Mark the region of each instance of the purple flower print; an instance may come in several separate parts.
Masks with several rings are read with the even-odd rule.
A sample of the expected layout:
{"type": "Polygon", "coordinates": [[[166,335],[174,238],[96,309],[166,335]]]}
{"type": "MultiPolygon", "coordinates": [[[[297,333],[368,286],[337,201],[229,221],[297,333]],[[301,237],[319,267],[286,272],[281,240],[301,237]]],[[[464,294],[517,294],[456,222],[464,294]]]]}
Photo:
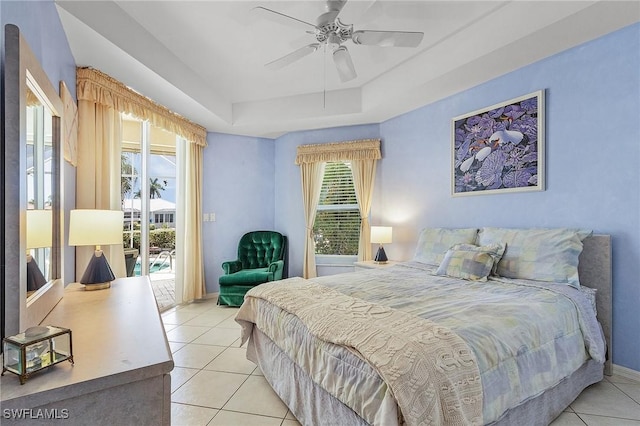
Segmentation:
{"type": "Polygon", "coordinates": [[[455,192],[482,191],[503,188],[513,188],[537,185],[538,181],[538,139],[538,103],[536,97],[457,120],[454,124],[454,182],[455,192]]]}
{"type": "Polygon", "coordinates": [[[489,117],[493,118],[497,118],[501,117],[504,111],[504,107],[500,107],[500,108],[495,109],[488,112],[489,117]]]}
{"type": "Polygon", "coordinates": [[[531,114],[536,112],[538,107],[537,100],[536,96],[522,101],[520,104],[522,108],[526,111],[527,114],[531,114]]]}
{"type": "Polygon", "coordinates": [[[515,120],[519,118],[526,113],[523,111],[519,105],[513,104],[515,105],[509,105],[505,107],[503,115],[512,120],[515,120]]]}

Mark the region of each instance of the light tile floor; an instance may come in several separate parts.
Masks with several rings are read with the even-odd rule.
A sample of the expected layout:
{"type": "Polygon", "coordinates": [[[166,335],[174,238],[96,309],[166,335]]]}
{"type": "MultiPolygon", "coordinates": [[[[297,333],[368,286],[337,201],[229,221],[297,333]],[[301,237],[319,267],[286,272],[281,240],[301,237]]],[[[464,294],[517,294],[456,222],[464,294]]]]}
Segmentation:
{"type": "MultiPolygon", "coordinates": [[[[257,367],[245,358],[245,349],[239,347],[240,327],[233,319],[238,309],[218,306],[214,298],[170,308],[162,314],[163,321],[174,358],[175,367],[172,373],[172,426],[223,425],[259,425],[292,426],[299,425],[292,414],[271,388],[257,367]]],[[[620,376],[612,376],[586,389],[551,425],[555,426],[640,426],[640,382],[620,376]]]]}

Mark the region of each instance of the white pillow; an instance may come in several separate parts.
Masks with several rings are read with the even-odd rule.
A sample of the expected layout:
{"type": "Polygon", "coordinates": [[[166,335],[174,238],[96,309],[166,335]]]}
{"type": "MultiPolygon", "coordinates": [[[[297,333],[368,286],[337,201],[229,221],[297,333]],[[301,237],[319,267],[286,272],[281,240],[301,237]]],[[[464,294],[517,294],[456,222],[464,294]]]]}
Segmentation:
{"type": "Polygon", "coordinates": [[[457,244],[474,244],[477,236],[477,228],[460,228],[456,229],[442,228],[424,228],[420,234],[413,260],[424,263],[429,265],[438,266],[442,261],[446,252],[453,246],[457,244]]]}
{"type": "Polygon", "coordinates": [[[526,279],[567,284],[574,287],[579,288],[578,265],[578,259],[583,249],[582,240],[593,233],[588,230],[561,228],[544,228],[518,229],[485,227],[481,229],[478,235],[478,245],[485,245],[497,243],[506,245],[506,249],[497,267],[496,273],[501,277],[526,279]]]}

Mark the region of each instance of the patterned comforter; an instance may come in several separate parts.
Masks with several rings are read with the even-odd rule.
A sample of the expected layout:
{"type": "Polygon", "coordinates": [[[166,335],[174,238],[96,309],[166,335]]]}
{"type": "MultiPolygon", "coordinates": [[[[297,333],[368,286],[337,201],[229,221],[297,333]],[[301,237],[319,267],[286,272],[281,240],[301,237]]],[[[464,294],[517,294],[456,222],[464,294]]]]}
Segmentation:
{"type": "MultiPolygon", "coordinates": [[[[344,294],[382,305],[435,322],[452,330],[465,341],[474,353],[480,374],[483,394],[482,423],[489,423],[499,419],[504,412],[555,385],[576,370],[590,357],[599,362],[604,362],[604,342],[592,308],[588,300],[576,289],[563,285],[520,280],[492,279],[487,282],[474,282],[433,275],[433,269],[420,263],[411,262],[380,270],[369,270],[317,278],[311,281],[338,290],[344,294]]],[[[352,349],[314,338],[299,318],[276,306],[262,302],[260,308],[263,321],[274,324],[267,335],[319,385],[351,408],[370,424],[391,424],[403,421],[403,413],[399,412],[393,392],[374,368],[352,349]]]]}

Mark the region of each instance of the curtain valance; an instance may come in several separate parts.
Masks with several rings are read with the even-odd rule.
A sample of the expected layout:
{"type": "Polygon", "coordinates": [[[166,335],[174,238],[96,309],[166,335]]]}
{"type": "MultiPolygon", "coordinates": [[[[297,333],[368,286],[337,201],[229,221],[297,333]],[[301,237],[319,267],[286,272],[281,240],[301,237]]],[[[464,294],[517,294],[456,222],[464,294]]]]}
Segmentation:
{"type": "Polygon", "coordinates": [[[361,140],[317,144],[303,145],[297,147],[297,152],[295,164],[336,161],[364,160],[367,159],[376,160],[381,158],[380,143],[380,139],[367,139],[361,140]]]}
{"type": "Polygon", "coordinates": [[[206,146],[206,129],[201,126],[190,121],[129,88],[117,80],[95,69],[78,67],[76,75],[77,85],[77,100],[88,100],[100,104],[111,107],[120,112],[128,113],[145,120],[156,126],[177,134],[188,140],[201,146],[206,146]]]}
{"type": "Polygon", "coordinates": [[[26,90],[26,106],[29,107],[41,105],[41,102],[39,98],[30,90],[26,90]]]}

